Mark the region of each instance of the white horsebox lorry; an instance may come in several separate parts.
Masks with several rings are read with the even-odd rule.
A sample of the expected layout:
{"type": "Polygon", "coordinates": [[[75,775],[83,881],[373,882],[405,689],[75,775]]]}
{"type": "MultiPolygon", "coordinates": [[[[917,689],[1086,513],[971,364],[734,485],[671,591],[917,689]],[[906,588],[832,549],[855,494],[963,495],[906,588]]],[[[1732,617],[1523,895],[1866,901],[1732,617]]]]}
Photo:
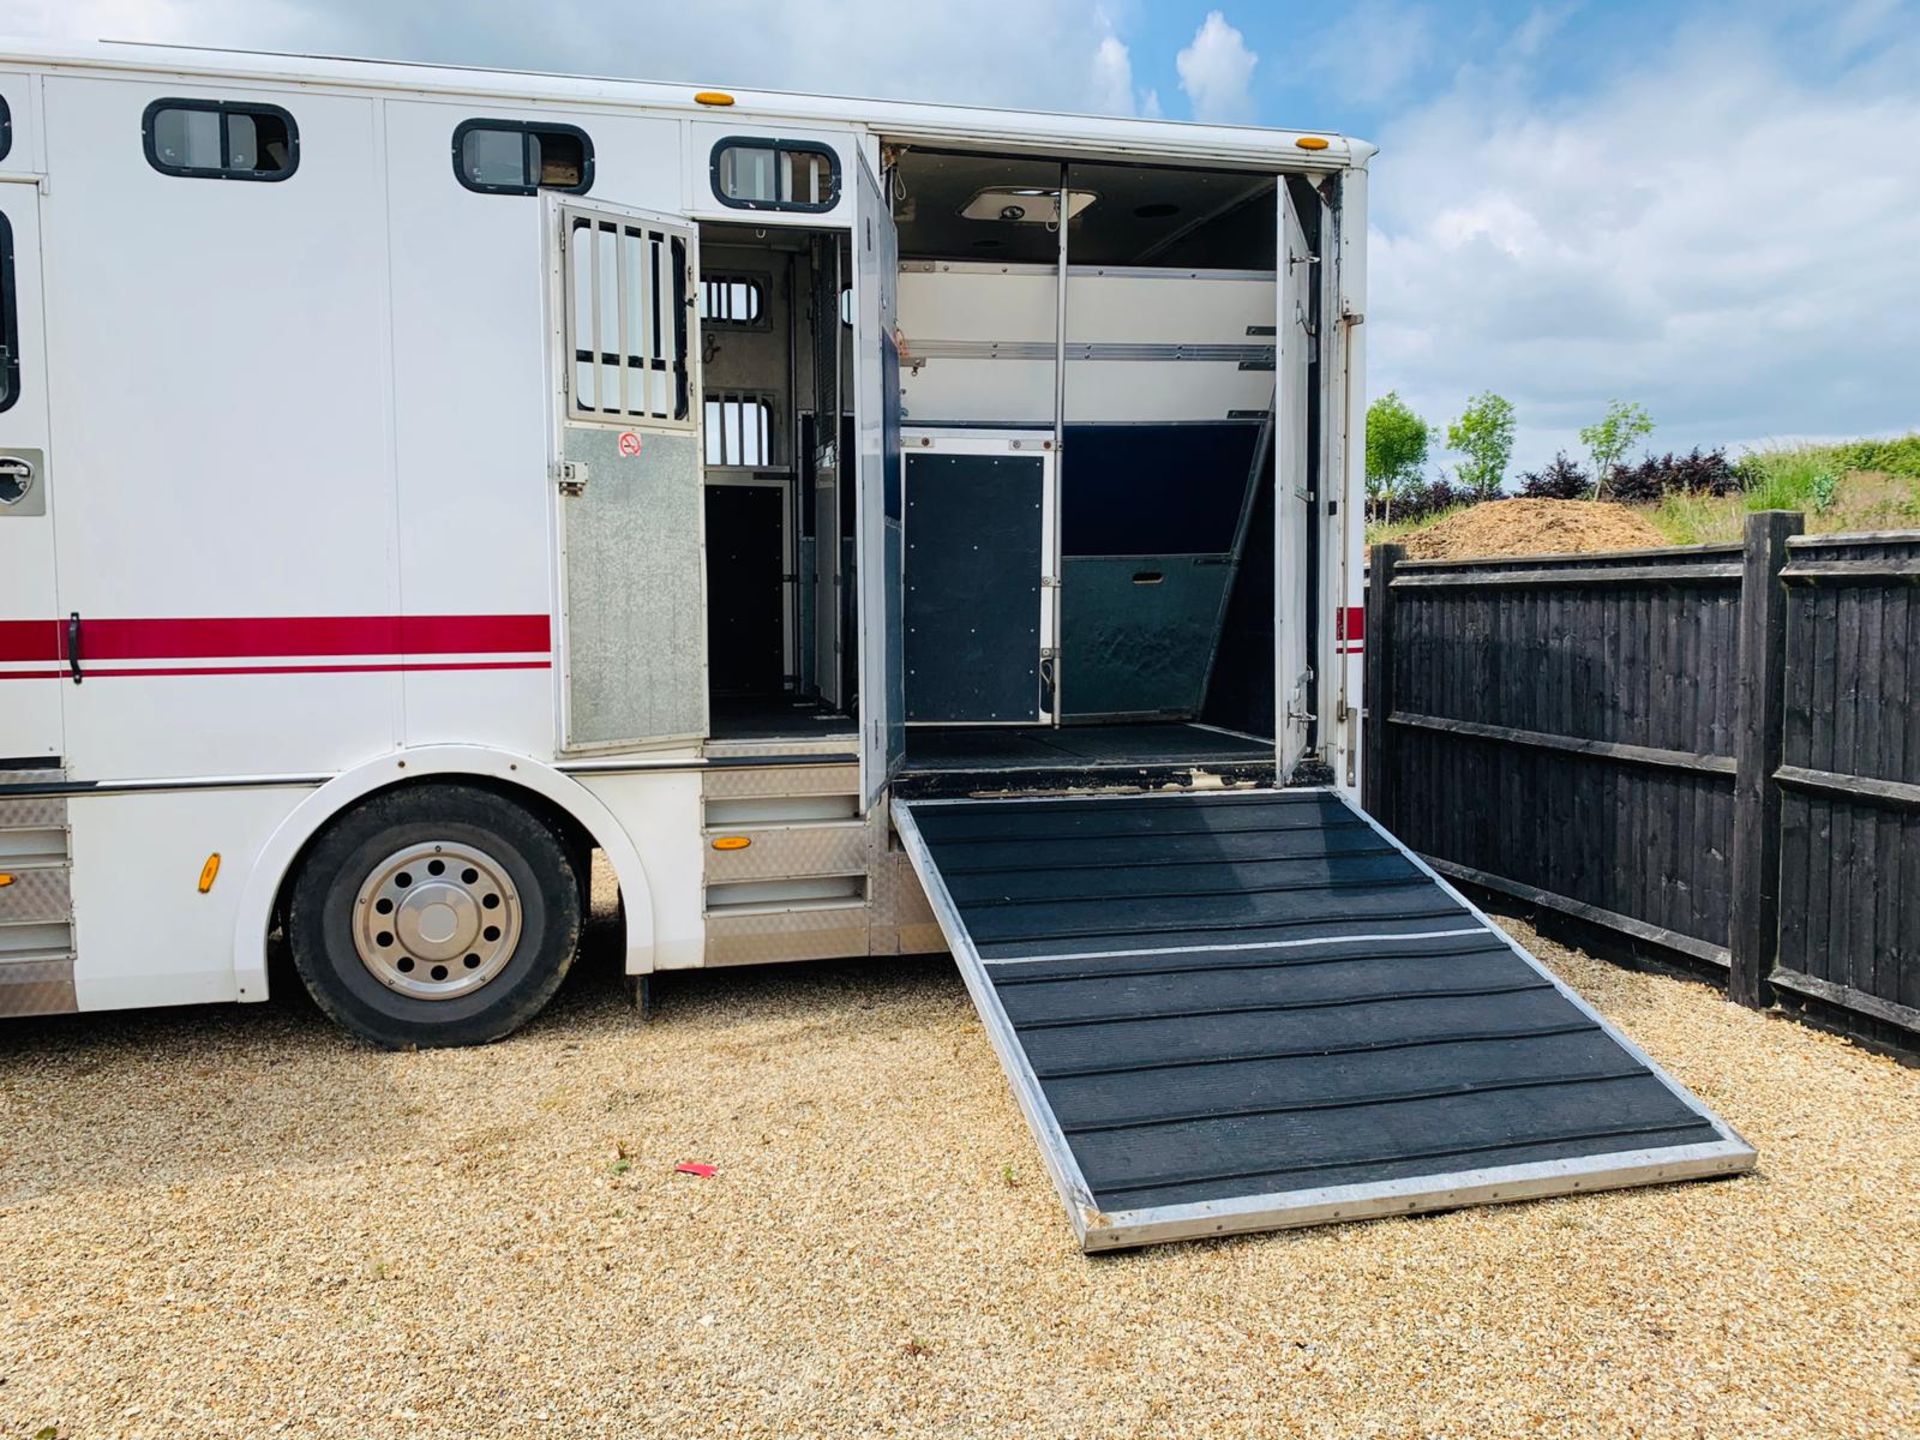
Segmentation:
{"type": "Polygon", "coordinates": [[[9,45],[0,66],[0,1016],[265,998],[274,935],[321,1008],[351,1032],[388,1047],[498,1039],[540,1011],[572,963],[596,850],[619,882],[626,972],[951,949],[1088,1247],[1740,1169],[1753,1153],[1352,804],[1360,733],[1361,358],[1367,145],[1333,134],[1035,114],[391,64],[104,45],[74,52],[9,45]]]}

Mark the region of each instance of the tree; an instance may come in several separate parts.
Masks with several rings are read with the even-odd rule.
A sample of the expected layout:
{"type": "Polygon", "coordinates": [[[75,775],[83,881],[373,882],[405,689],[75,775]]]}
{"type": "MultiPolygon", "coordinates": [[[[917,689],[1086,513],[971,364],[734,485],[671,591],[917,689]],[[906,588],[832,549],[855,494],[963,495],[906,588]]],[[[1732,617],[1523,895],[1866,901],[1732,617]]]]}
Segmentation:
{"type": "Polygon", "coordinates": [[[1637,403],[1613,400],[1601,421],[1580,430],[1579,439],[1588,450],[1593,462],[1593,498],[1599,498],[1617,466],[1636,442],[1642,441],[1653,433],[1655,426],[1645,409],[1637,403]]]}
{"type": "Polygon", "coordinates": [[[1369,495],[1382,499],[1386,519],[1390,522],[1393,497],[1409,484],[1419,479],[1428,458],[1431,435],[1428,425],[1392,391],[1374,401],[1367,411],[1366,440],[1366,482],[1369,495]]]}
{"type": "Polygon", "coordinates": [[[1515,426],[1514,407],[1504,398],[1490,391],[1473,398],[1458,419],[1448,425],[1445,437],[1448,448],[1467,457],[1457,470],[1460,481],[1480,499],[1490,499],[1501,490],[1514,442],[1515,426]]]}

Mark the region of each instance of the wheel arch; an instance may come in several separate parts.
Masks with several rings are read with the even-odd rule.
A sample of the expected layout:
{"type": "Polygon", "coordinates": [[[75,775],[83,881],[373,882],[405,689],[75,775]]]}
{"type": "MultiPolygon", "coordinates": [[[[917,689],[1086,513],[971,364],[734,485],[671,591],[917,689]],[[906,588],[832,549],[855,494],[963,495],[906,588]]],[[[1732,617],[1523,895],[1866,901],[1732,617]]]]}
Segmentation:
{"type": "Polygon", "coordinates": [[[606,855],[618,881],[623,901],[627,973],[649,973],[654,967],[653,903],[645,866],[626,831],[603,801],[575,780],[545,762],[480,746],[444,745],[398,751],[340,773],[306,796],[278,825],[253,860],[238,907],[233,938],[233,960],[238,1000],[252,1002],[267,998],[267,943],[278,903],[300,857],[325,825],[352,806],[379,791],[427,779],[472,780],[543,803],[582,829],[606,855]]]}

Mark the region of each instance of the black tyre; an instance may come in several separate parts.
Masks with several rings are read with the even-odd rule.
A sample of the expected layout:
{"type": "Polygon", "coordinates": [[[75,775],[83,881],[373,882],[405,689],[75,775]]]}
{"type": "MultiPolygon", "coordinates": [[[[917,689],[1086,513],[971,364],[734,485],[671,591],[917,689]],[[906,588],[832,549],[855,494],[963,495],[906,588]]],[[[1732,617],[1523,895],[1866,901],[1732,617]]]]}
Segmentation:
{"type": "Polygon", "coordinates": [[[373,795],[323,830],[302,860],[288,905],[287,934],[294,964],[317,1005],[344,1028],[376,1045],[396,1049],[475,1045],[503,1038],[537,1014],[562,982],[578,948],[582,916],[581,879],[566,843],[542,818],[503,795],[476,785],[431,782],[373,795]]]}

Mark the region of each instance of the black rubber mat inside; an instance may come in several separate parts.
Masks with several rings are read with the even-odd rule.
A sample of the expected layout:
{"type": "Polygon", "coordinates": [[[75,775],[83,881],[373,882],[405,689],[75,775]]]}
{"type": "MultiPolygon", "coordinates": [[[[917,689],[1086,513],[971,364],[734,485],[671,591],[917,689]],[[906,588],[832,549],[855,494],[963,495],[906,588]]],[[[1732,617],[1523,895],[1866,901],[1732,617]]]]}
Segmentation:
{"type": "Polygon", "coordinates": [[[984,801],[913,805],[912,816],[1097,1203],[1113,1212],[1716,1141],[1718,1131],[1556,986],[1335,796],[1322,792],[1267,791],[1193,796],[984,801]]]}
{"type": "Polygon", "coordinates": [[[1161,766],[1236,762],[1273,763],[1275,751],[1273,741],[1245,737],[1185,722],[1144,722],[1061,726],[929,726],[909,729],[905,764],[908,771],[1053,769],[1093,766],[1161,766]]]}

